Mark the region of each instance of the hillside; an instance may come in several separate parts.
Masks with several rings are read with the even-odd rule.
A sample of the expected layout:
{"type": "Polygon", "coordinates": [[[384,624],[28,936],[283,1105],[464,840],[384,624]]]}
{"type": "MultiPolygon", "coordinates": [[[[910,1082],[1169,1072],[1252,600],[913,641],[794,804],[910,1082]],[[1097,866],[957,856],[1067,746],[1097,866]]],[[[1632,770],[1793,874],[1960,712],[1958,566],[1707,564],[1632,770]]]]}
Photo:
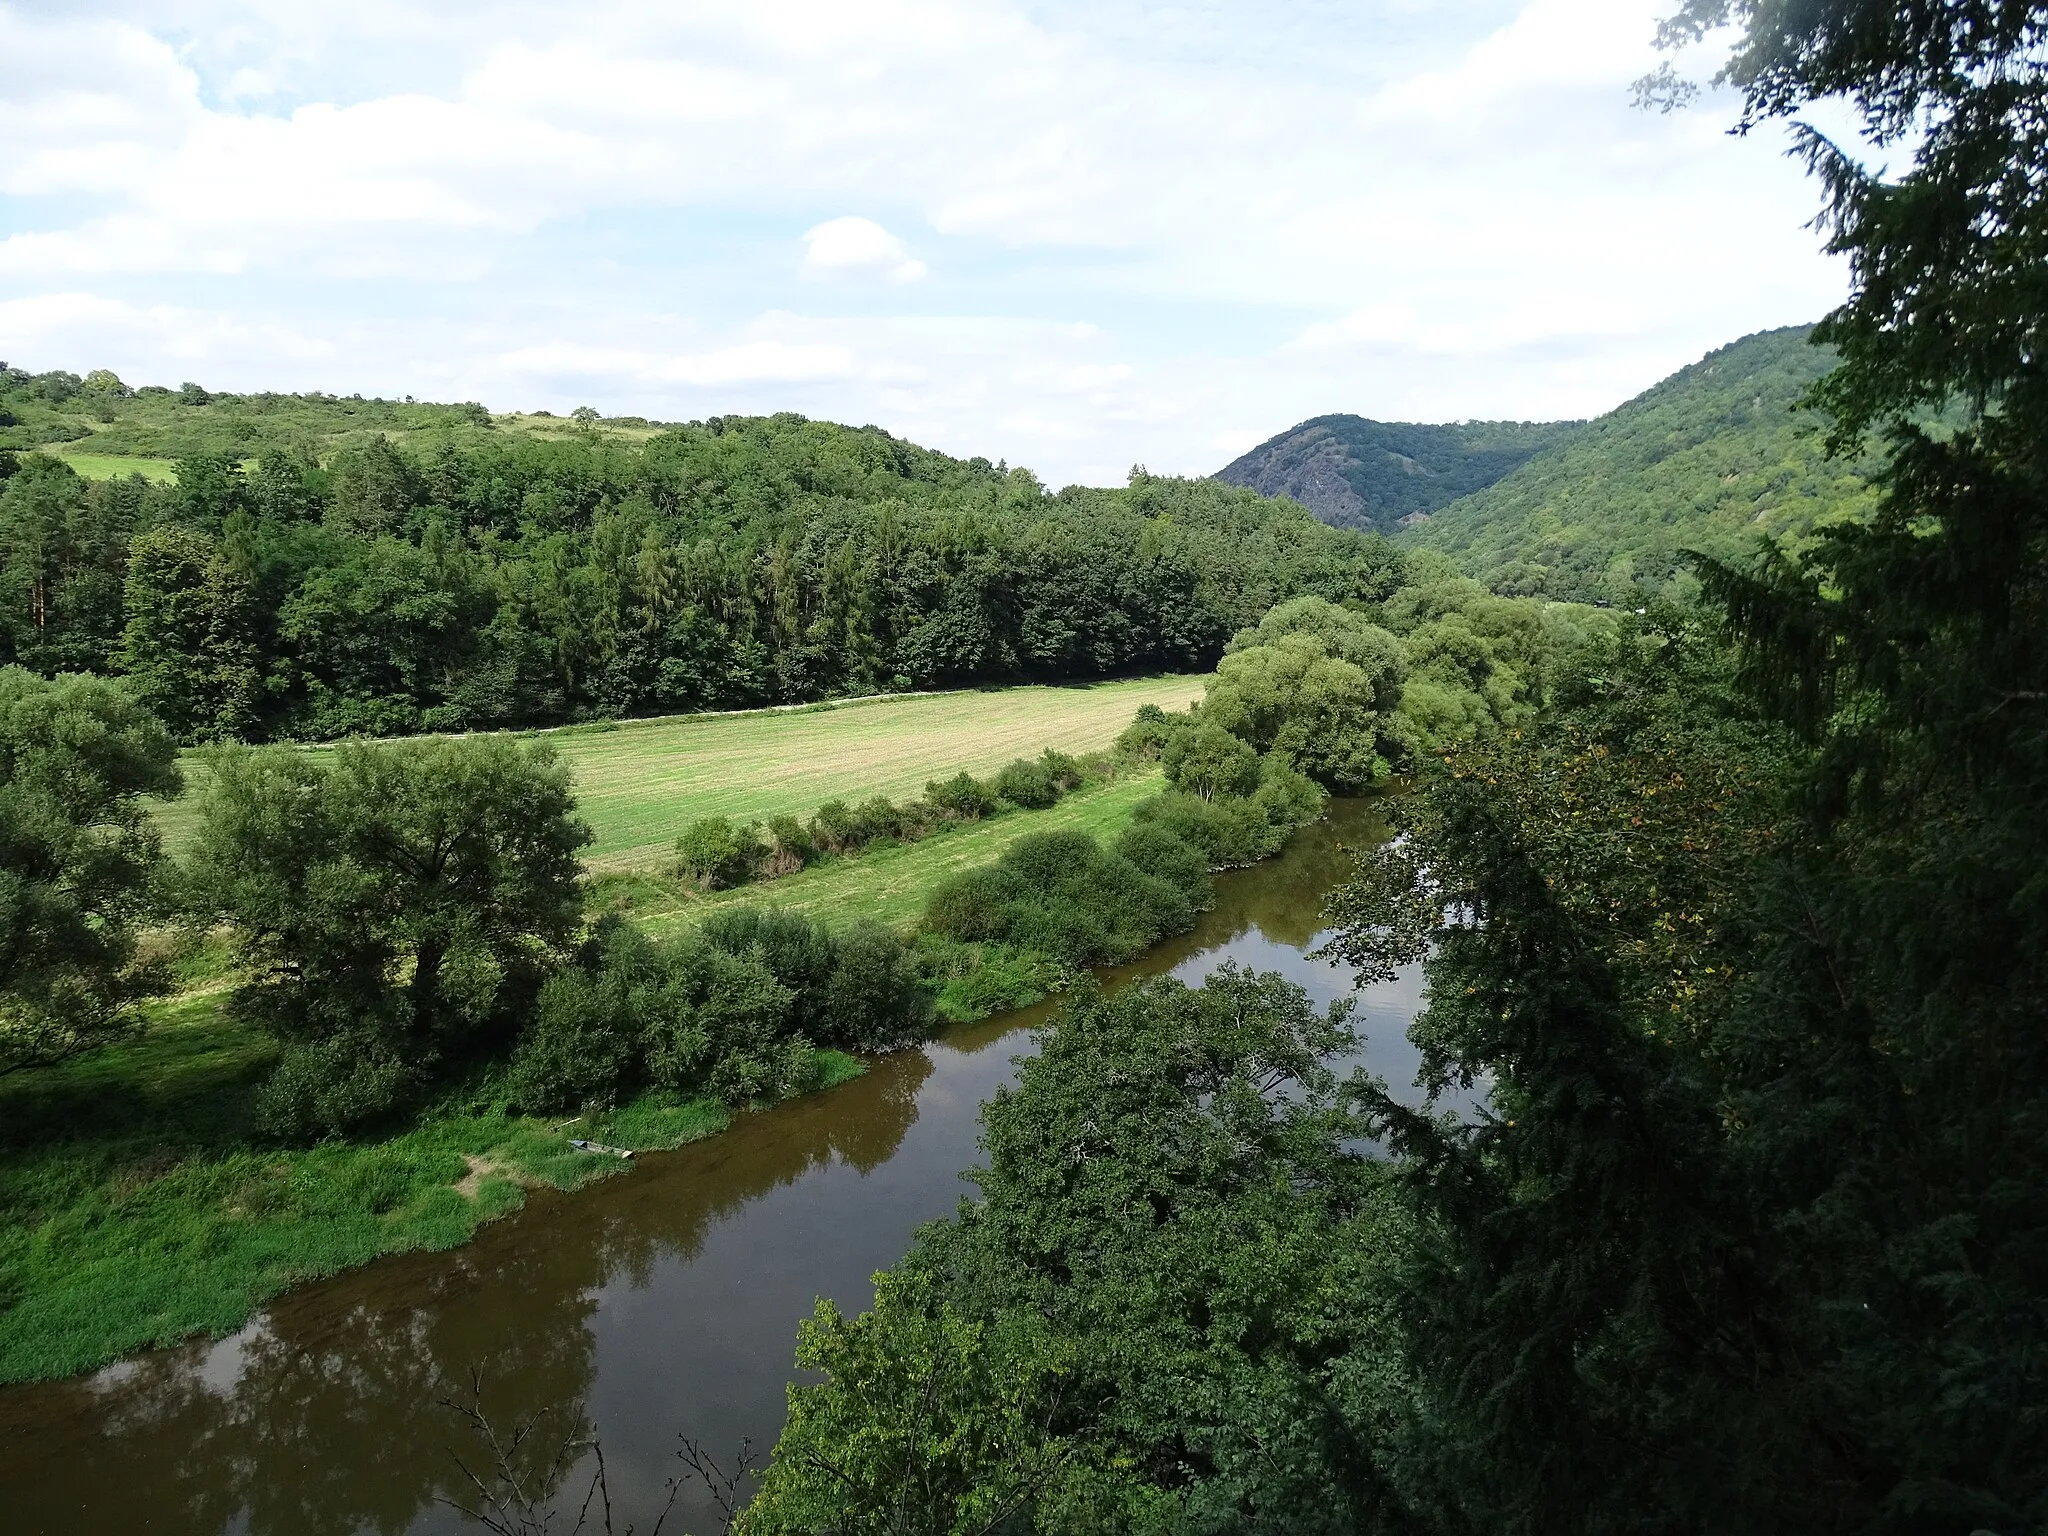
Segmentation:
{"type": "Polygon", "coordinates": [[[1571,437],[1579,423],[1474,422],[1438,425],[1378,422],[1345,413],[1313,418],[1273,438],[1226,466],[1213,478],[1267,495],[1295,499],[1333,526],[1386,533],[1501,479],[1540,452],[1571,437]]]}
{"type": "Polygon", "coordinates": [[[312,738],[547,725],[579,720],[736,709],[875,692],[1207,670],[1229,636],[1290,595],[1372,598],[1395,577],[1399,558],[1383,539],[1324,526],[1298,506],[1211,481],[1140,476],[1124,489],[1047,491],[1028,471],[926,450],[875,427],[851,428],[789,414],[685,423],[494,416],[479,406],[127,389],[114,376],[0,372],[0,402],[15,449],[0,448],[0,659],[40,671],[121,671],[184,740],[312,738]]]}
{"type": "Polygon", "coordinates": [[[1529,459],[1512,473],[1402,530],[1402,544],[1443,551],[1497,591],[1578,600],[1613,599],[1640,585],[1662,589],[1680,573],[1686,548],[1739,557],[1762,535],[1797,534],[1869,504],[1871,462],[1852,465],[1823,458],[1817,420],[1793,409],[1806,389],[1832,366],[1832,354],[1807,345],[1808,327],[1758,333],[1723,347],[1529,459]]]}
{"type": "Polygon", "coordinates": [[[526,413],[492,413],[478,403],[443,404],[324,394],[226,393],[189,382],[176,390],[151,384],[131,389],[110,371],[94,371],[83,376],[60,369],[33,375],[0,362],[0,452],[42,449],[93,480],[137,474],[151,480],[170,480],[176,460],[212,455],[255,458],[278,448],[324,453],[355,435],[378,434],[419,450],[450,441],[476,441],[488,435],[564,439],[602,437],[631,443],[652,437],[662,426],[636,417],[589,421],[526,413]]]}

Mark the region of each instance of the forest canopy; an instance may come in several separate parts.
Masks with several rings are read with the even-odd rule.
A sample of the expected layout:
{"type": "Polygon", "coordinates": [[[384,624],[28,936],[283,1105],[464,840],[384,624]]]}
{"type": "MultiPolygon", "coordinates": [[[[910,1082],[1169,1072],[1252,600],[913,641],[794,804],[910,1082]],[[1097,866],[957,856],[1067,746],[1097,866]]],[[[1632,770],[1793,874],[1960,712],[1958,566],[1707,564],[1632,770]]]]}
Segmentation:
{"type": "MultiPolygon", "coordinates": [[[[587,427],[544,437],[458,423],[442,431],[346,433],[323,442],[264,442],[256,456],[202,451],[177,460],[176,482],[87,481],[50,454],[0,458],[0,658],[40,671],[123,671],[183,740],[308,738],[526,726],[592,717],[755,706],[865,692],[1209,667],[1231,634],[1290,595],[1370,602],[1398,584],[1399,559],[1382,539],[1325,528],[1299,507],[1214,483],[1136,475],[1125,489],[1048,491],[1026,470],[943,456],[870,428],[853,429],[782,414],[619,435],[587,427]]],[[[44,386],[9,372],[13,397],[44,386]]]]}

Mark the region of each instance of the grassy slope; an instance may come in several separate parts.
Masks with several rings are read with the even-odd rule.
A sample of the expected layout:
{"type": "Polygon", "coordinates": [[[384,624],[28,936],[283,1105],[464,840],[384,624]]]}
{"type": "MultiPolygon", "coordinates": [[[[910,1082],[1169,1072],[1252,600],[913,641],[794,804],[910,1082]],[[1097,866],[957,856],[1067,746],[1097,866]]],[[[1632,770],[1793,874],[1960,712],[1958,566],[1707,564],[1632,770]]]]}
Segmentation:
{"type": "MultiPolygon", "coordinates": [[[[579,807],[599,838],[587,854],[594,871],[648,870],[665,860],[675,839],[690,821],[713,814],[753,819],[785,812],[806,815],[829,798],[916,797],[928,780],[964,769],[980,773],[1051,746],[1077,753],[1106,747],[1145,702],[1175,709],[1200,696],[1200,678],[1177,677],[1111,682],[1082,687],[1033,687],[853,702],[788,711],[672,717],[600,729],[577,727],[546,733],[575,772],[579,807]]],[[[188,795],[156,809],[168,845],[174,852],[184,845],[196,820],[200,772],[196,756],[187,754],[188,795]]]]}
{"type": "Polygon", "coordinates": [[[1798,535],[1821,521],[1857,514],[1874,496],[1866,480],[1871,464],[1849,465],[1822,457],[1817,419],[1792,409],[1807,388],[1832,365],[1831,355],[1807,345],[1805,327],[1756,334],[1724,347],[1613,411],[1484,490],[1455,502],[1404,532],[1402,543],[1444,551],[1498,590],[1578,600],[1619,599],[1638,581],[1661,588],[1682,570],[1682,550],[1697,548],[1719,556],[1740,557],[1760,535],[1798,535]]]}
{"type": "MultiPolygon", "coordinates": [[[[397,1250],[456,1246],[483,1221],[520,1205],[525,1184],[572,1187],[624,1167],[568,1148],[576,1124],[522,1119],[452,1103],[409,1132],[382,1142],[283,1151],[263,1148],[251,1136],[251,1096],[272,1058],[271,1045],[223,1016],[220,990],[197,992],[161,1007],[149,1035],[53,1072],[0,1085],[0,1382],[72,1373],[145,1346],[234,1329],[281,1289],[397,1250]]],[[[837,917],[914,918],[931,886],[958,869],[995,858],[1015,837],[1060,826],[1113,835],[1158,782],[1148,773],[1074,794],[1046,812],[1018,812],[711,898],[693,896],[640,866],[663,849],[671,822],[717,809],[757,815],[890,785],[907,796],[935,774],[966,765],[986,768],[1053,743],[1077,749],[1104,745],[1142,701],[1179,702],[1198,691],[1194,680],[905,699],[772,716],[706,717],[555,736],[589,784],[592,818],[626,872],[598,877],[597,900],[622,904],[655,931],[669,931],[711,906],[756,900],[837,917]]],[[[722,1106],[642,1099],[585,1131],[617,1146],[671,1146],[724,1128],[722,1106]]],[[[825,1052],[822,1087],[860,1070],[852,1059],[825,1052]]]]}
{"type": "Polygon", "coordinates": [[[628,443],[644,442],[661,428],[638,418],[618,418],[585,427],[562,418],[513,413],[482,415],[468,406],[316,396],[220,394],[198,404],[166,392],[112,396],[87,392],[53,403],[33,391],[0,387],[0,406],[17,419],[12,427],[0,427],[0,449],[23,451],[38,447],[65,460],[86,478],[107,479],[138,473],[151,480],[174,480],[177,457],[224,452],[246,461],[276,444],[309,445],[321,454],[351,436],[379,433],[420,448],[441,441],[512,435],[559,440],[590,432],[628,443]]]}
{"type": "Polygon", "coordinates": [[[600,876],[595,888],[597,902],[624,910],[649,931],[665,933],[712,910],[740,904],[772,905],[806,913],[829,923],[867,917],[898,927],[918,918],[933,887],[956,872],[994,861],[1012,842],[1027,834],[1050,830],[1080,830],[1108,840],[1129,824],[1132,808],[1163,788],[1157,772],[1151,772],[1071,794],[1050,810],[1028,813],[1014,812],[988,821],[947,827],[917,843],[873,848],[853,858],[830,860],[773,882],[701,895],[657,875],[600,876]]]}

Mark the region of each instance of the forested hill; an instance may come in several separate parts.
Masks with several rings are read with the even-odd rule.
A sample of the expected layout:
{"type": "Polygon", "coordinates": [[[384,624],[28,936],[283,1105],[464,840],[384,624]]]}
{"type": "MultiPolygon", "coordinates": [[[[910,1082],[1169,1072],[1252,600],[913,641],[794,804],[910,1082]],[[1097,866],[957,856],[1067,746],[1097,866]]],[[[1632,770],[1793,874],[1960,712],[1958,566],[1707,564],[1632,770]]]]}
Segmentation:
{"type": "Polygon", "coordinates": [[[1579,423],[1474,422],[1438,425],[1378,422],[1345,413],[1313,418],[1273,438],[1226,466],[1214,478],[1268,495],[1294,498],[1332,526],[1392,532],[1403,524],[1495,482],[1543,450],[1571,437],[1579,423]]]}
{"type": "Polygon", "coordinates": [[[47,451],[0,451],[0,664],[124,673],[185,739],[303,737],[529,725],[591,717],[739,707],[893,689],[1211,667],[1230,635],[1290,595],[1373,598],[1391,589],[1399,557],[1383,539],[1327,528],[1299,507],[1212,482],[1137,477],[1127,489],[1048,492],[1025,470],[947,457],[888,435],[782,415],[681,425],[493,417],[481,408],[297,397],[127,393],[113,376],[0,375],[0,405],[31,438],[90,421],[89,479],[47,451]],[[176,451],[173,479],[112,472],[151,461],[105,453],[111,448],[176,451]]]}
{"type": "Polygon", "coordinates": [[[1823,458],[1818,420],[1792,408],[1810,385],[1833,366],[1832,353],[1808,345],[1809,326],[1754,334],[1712,353],[1535,456],[1512,473],[1403,530],[1402,543],[1444,551],[1496,591],[1578,600],[1618,599],[1641,585],[1661,589],[1681,570],[1686,548],[1735,557],[1753,548],[1758,536],[1803,532],[1823,519],[1861,511],[1870,505],[1869,463],[1853,466],[1823,458]]]}

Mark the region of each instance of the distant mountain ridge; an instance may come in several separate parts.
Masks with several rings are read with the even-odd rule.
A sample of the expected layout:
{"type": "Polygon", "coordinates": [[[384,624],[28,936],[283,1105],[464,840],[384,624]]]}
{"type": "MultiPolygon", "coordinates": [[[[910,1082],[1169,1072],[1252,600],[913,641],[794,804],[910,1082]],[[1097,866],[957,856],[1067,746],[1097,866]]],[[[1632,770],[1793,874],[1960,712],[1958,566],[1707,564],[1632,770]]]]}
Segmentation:
{"type": "Polygon", "coordinates": [[[1380,422],[1348,414],[1332,414],[1305,421],[1249,451],[1212,477],[1265,495],[1290,497],[1333,526],[1390,533],[1497,481],[1580,429],[1582,423],[1475,422],[1444,424],[1380,422]]]}
{"type": "Polygon", "coordinates": [[[1801,535],[1822,522],[1861,514],[1874,499],[1875,456],[1854,463],[1824,456],[1821,420],[1795,408],[1812,384],[1833,367],[1833,352],[1810,345],[1810,325],[1756,333],[1724,346],[1531,457],[1511,472],[1402,530],[1403,545],[1440,550],[1497,591],[1580,600],[1616,600],[1644,588],[1658,590],[1683,579],[1686,549],[1740,559],[1764,536],[1801,535]]]}

